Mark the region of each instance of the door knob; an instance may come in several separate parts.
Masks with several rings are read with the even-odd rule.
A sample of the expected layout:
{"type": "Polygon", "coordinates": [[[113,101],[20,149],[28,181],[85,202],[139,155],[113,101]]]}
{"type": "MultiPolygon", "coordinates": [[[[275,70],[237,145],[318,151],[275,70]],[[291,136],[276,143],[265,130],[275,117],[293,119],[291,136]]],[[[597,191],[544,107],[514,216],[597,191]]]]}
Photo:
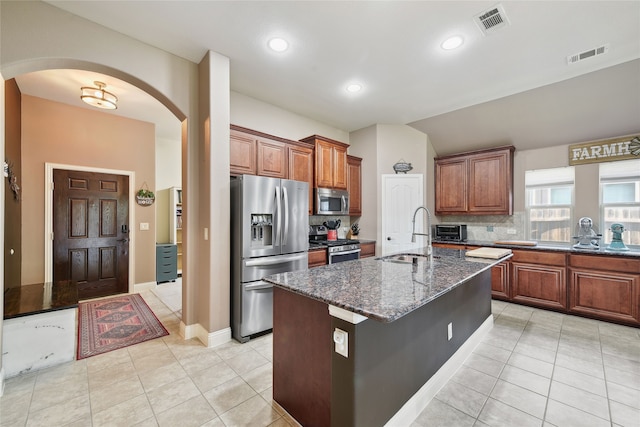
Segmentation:
{"type": "Polygon", "coordinates": [[[126,243],[128,242],[128,239],[126,238],[122,239],[117,240],[117,242],[126,243]]]}

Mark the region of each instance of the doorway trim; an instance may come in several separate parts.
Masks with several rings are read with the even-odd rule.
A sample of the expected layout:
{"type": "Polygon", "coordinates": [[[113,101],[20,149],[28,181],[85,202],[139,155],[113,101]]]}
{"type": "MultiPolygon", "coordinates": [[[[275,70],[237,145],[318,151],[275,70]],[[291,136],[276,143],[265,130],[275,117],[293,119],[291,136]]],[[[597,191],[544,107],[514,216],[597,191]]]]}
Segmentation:
{"type": "Polygon", "coordinates": [[[53,169],[60,169],[87,172],[93,172],[127,176],[129,177],[129,240],[130,244],[129,257],[129,266],[128,293],[132,293],[134,288],[135,280],[135,234],[133,224],[135,224],[135,171],[130,171],[74,165],[70,165],[45,162],[45,208],[44,241],[45,255],[45,283],[49,283],[53,281],[53,241],[52,237],[53,231],[53,169]]]}

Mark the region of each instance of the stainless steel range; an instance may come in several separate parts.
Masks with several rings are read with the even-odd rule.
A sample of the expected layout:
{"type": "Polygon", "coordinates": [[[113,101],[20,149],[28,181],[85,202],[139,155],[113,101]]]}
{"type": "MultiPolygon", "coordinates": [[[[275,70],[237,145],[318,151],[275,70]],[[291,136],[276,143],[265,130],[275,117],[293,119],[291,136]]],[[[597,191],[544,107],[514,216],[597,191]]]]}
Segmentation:
{"type": "Polygon", "coordinates": [[[358,241],[344,239],[328,240],[328,229],[323,225],[311,225],[309,228],[309,243],[310,247],[319,247],[317,246],[327,247],[328,253],[328,263],[330,264],[359,259],[361,250],[360,245],[358,241]]]}

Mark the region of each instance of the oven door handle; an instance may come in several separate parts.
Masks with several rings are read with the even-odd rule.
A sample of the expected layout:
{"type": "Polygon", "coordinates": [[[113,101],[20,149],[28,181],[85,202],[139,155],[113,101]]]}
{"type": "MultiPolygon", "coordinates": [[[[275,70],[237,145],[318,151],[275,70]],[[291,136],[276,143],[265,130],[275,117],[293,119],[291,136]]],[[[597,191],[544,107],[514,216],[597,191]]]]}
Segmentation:
{"type": "Polygon", "coordinates": [[[342,255],[348,255],[361,252],[361,249],[355,249],[357,250],[346,251],[333,253],[329,255],[335,256],[342,255]]]}

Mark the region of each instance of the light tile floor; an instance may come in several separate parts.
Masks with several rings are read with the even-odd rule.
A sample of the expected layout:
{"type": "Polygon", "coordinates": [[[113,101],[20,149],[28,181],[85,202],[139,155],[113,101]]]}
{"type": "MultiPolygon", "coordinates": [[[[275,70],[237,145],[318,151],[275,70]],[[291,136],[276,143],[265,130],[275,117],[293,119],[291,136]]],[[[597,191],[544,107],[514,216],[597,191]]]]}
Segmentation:
{"type": "MultiPolygon", "coordinates": [[[[296,426],[295,422],[272,406],[272,340],[270,334],[243,345],[231,342],[213,349],[207,349],[196,340],[183,340],[178,336],[179,322],[175,300],[164,303],[172,292],[168,287],[142,293],[144,298],[172,335],[124,349],[9,379],[0,402],[0,426],[266,426],[283,427],[296,426]]],[[[465,363],[436,396],[410,427],[453,426],[640,426],[640,330],[501,302],[492,301],[495,326],[465,363]]]]}

